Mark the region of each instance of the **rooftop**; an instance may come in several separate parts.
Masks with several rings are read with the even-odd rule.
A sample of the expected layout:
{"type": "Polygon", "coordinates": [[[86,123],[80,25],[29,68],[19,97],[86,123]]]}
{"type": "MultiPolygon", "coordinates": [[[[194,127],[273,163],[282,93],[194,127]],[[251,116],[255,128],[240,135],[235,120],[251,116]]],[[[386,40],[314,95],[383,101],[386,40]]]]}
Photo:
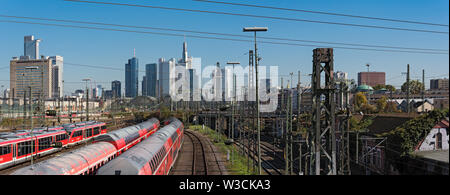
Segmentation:
{"type": "Polygon", "coordinates": [[[420,157],[427,159],[429,159],[442,162],[449,163],[449,150],[436,150],[432,151],[418,151],[414,152],[414,154],[420,157]]]}

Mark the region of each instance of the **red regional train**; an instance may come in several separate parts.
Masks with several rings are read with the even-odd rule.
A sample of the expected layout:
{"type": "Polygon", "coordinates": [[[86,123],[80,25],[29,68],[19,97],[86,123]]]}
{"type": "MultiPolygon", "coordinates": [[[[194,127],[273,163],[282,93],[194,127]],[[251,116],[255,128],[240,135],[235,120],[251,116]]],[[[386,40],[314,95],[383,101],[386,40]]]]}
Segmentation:
{"type": "Polygon", "coordinates": [[[106,163],[115,158],[124,151],[156,132],[159,128],[159,120],[153,117],[152,119],[136,125],[124,128],[98,136],[99,137],[94,138],[93,144],[74,151],[63,154],[60,156],[35,164],[35,165],[22,168],[15,171],[13,175],[94,175],[98,169],[106,163]]]}
{"type": "MultiPolygon", "coordinates": [[[[182,122],[175,118],[171,118],[168,122],[169,124],[162,128],[148,139],[142,142],[106,164],[97,171],[97,175],[167,175],[170,171],[178,155],[179,150],[182,144],[184,132],[184,127],[182,122]]],[[[163,124],[168,124],[165,121],[163,124]]]]}
{"type": "Polygon", "coordinates": [[[20,131],[16,133],[3,133],[0,137],[0,170],[18,164],[31,160],[31,157],[42,156],[61,150],[62,149],[52,147],[52,144],[59,142],[61,143],[62,147],[68,147],[71,145],[78,144],[91,139],[102,134],[106,133],[106,123],[102,122],[88,121],[90,122],[84,122],[64,125],[61,127],[52,127],[47,129],[37,128],[32,131],[20,131]]]}

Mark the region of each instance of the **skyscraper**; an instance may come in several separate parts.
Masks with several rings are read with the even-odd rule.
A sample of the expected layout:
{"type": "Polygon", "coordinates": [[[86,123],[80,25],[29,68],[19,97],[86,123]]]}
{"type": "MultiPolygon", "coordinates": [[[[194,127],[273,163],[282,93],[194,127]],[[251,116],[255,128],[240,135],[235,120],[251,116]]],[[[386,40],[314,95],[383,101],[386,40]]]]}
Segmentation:
{"type": "Polygon", "coordinates": [[[112,92],[112,97],[115,98],[121,98],[121,82],[116,80],[117,81],[113,81],[112,84],[112,88],[111,86],[112,92]]]}
{"type": "Polygon", "coordinates": [[[25,36],[24,39],[24,56],[29,58],[30,59],[38,59],[40,58],[39,53],[39,44],[41,40],[39,39],[34,39],[34,36],[32,35],[30,36],[25,36]]]}
{"type": "Polygon", "coordinates": [[[132,57],[134,58],[129,59],[127,64],[125,64],[125,97],[128,97],[133,98],[138,96],[138,77],[139,63],[137,58],[136,57],[132,57]]]}
{"type": "Polygon", "coordinates": [[[32,98],[40,98],[42,93],[42,98],[47,98],[52,97],[52,79],[52,69],[52,62],[49,58],[39,59],[31,59],[27,60],[14,58],[14,59],[10,61],[10,88],[14,92],[13,97],[23,97],[25,92],[27,97],[29,97],[29,91],[31,88],[32,98]]]}
{"type": "Polygon", "coordinates": [[[53,91],[52,97],[54,98],[63,97],[64,92],[63,79],[63,57],[59,56],[52,56],[48,58],[51,60],[52,60],[52,93],[53,91]]]}
{"type": "Polygon", "coordinates": [[[156,97],[157,76],[157,64],[153,63],[154,64],[147,64],[146,67],[146,95],[149,96],[156,97]]]}
{"type": "MultiPolygon", "coordinates": [[[[28,98],[30,89],[31,91],[32,97],[37,98],[41,97],[46,98],[52,97],[54,95],[53,90],[55,89],[53,81],[54,81],[53,64],[58,62],[57,66],[62,65],[62,57],[58,56],[54,56],[54,60],[48,57],[39,57],[39,44],[41,40],[35,39],[33,35],[24,37],[24,55],[19,58],[15,57],[10,62],[10,87],[14,97],[24,97],[25,93],[28,98]]],[[[56,79],[62,81],[62,76],[56,79]]],[[[62,71],[62,68],[55,71],[62,71]]],[[[58,86],[62,87],[62,83],[58,86]]]]}
{"type": "Polygon", "coordinates": [[[172,84],[175,80],[175,75],[171,75],[172,71],[174,74],[175,72],[171,70],[175,70],[176,62],[177,61],[173,58],[166,62],[164,58],[160,58],[159,61],[159,84],[160,96],[163,97],[170,96],[170,90],[171,82],[172,84]]]}
{"type": "Polygon", "coordinates": [[[141,86],[142,88],[142,96],[148,96],[147,93],[148,93],[147,90],[147,76],[145,75],[144,74],[141,86]]]}

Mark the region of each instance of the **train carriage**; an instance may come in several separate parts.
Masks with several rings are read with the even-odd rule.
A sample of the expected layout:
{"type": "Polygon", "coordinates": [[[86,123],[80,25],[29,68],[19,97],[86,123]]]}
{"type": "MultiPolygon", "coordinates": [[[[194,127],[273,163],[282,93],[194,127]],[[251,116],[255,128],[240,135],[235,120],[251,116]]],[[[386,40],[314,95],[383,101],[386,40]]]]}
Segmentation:
{"type": "Polygon", "coordinates": [[[63,147],[67,147],[71,145],[80,143],[102,134],[106,133],[106,123],[91,121],[89,122],[78,123],[72,124],[68,124],[61,126],[45,128],[36,128],[31,131],[29,130],[20,130],[16,132],[4,133],[0,134],[0,170],[18,164],[31,160],[31,156],[43,156],[62,150],[59,148],[53,148],[51,144],[60,142],[63,147]],[[80,137],[79,135],[77,140],[74,136],[80,134],[75,132],[82,132],[80,137]]]}
{"type": "Polygon", "coordinates": [[[106,128],[106,123],[102,122],[88,121],[90,122],[86,122],[71,124],[64,126],[65,131],[66,131],[69,136],[69,138],[68,143],[64,146],[70,146],[78,144],[89,140],[93,138],[101,135],[106,133],[107,129],[106,128]]]}
{"type": "Polygon", "coordinates": [[[95,174],[99,167],[103,165],[116,157],[117,149],[111,144],[106,142],[102,142],[90,145],[62,155],[36,164],[32,166],[28,166],[17,170],[11,175],[82,175],[95,174]]]}
{"type": "Polygon", "coordinates": [[[99,175],[163,175],[168,174],[177,156],[181,145],[184,128],[183,124],[177,118],[172,118],[168,124],[146,140],[138,144],[118,157],[99,169],[97,173],[99,175]]]}
{"type": "MultiPolygon", "coordinates": [[[[120,155],[119,150],[124,150],[129,147],[131,147],[140,140],[147,137],[156,131],[159,127],[159,120],[154,118],[153,118],[145,122],[132,126],[120,129],[100,136],[95,139],[93,144],[60,156],[56,158],[50,159],[33,166],[33,169],[29,166],[14,172],[14,174],[19,175],[80,175],[95,174],[96,170],[98,169],[107,162],[120,155]]],[[[77,125],[70,125],[76,131],[77,125]]]]}
{"type": "Polygon", "coordinates": [[[133,126],[123,128],[94,138],[94,143],[99,142],[108,142],[114,145],[117,149],[119,154],[129,149],[138,143],[144,140],[157,131],[160,125],[159,120],[155,118],[151,119],[133,126]]]}

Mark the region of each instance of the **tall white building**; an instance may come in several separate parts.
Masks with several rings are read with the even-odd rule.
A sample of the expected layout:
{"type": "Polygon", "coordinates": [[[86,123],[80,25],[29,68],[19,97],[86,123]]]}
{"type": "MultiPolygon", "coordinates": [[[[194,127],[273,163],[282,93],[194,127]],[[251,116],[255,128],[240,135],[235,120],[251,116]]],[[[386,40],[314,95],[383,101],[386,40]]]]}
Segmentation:
{"type": "Polygon", "coordinates": [[[63,79],[63,57],[59,56],[52,56],[48,58],[52,60],[52,84],[53,90],[52,88],[53,93],[52,97],[54,98],[63,97],[64,92],[63,79]]]}
{"type": "Polygon", "coordinates": [[[174,81],[175,76],[170,74],[173,74],[175,69],[176,63],[176,59],[173,58],[167,61],[166,62],[164,58],[160,58],[158,64],[159,68],[159,84],[160,96],[164,97],[170,95],[170,87],[171,85],[174,81]]]}
{"type": "Polygon", "coordinates": [[[39,43],[42,41],[39,39],[34,39],[34,36],[32,35],[30,36],[25,36],[24,39],[24,56],[27,57],[27,55],[29,59],[38,59],[40,58],[39,53],[39,43]]]}

